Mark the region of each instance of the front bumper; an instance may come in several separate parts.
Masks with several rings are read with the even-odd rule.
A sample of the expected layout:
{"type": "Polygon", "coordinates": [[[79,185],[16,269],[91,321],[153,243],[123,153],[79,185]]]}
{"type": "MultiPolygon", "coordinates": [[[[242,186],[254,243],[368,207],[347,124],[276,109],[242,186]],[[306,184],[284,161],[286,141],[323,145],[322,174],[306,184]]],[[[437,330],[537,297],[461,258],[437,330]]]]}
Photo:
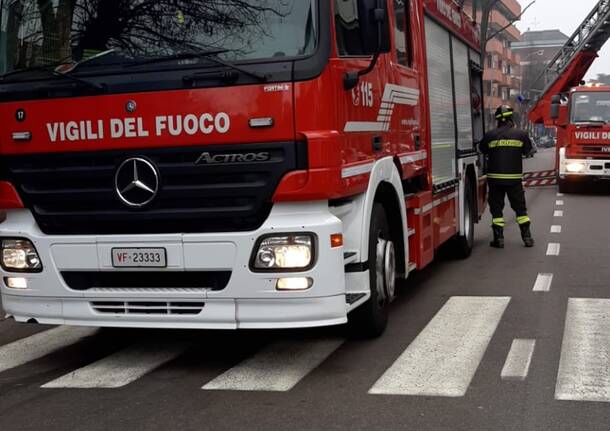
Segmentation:
{"type": "Polygon", "coordinates": [[[571,158],[566,156],[564,147],[560,150],[559,171],[559,176],[562,178],[573,176],[586,177],[601,177],[610,178],[610,159],[603,159],[599,158],[591,159],[571,158]],[[582,169],[576,171],[572,171],[567,168],[571,165],[582,166],[582,169]]]}
{"type": "Polygon", "coordinates": [[[248,328],[286,328],[336,325],[346,323],[345,278],[343,267],[343,249],[330,247],[330,235],[342,232],[341,221],[330,213],[326,202],[277,204],[265,222],[257,231],[214,234],[181,234],[118,236],[48,236],[40,232],[29,210],[10,210],[1,226],[1,237],[18,237],[30,239],[35,245],[43,263],[43,272],[36,274],[12,274],[1,270],[2,280],[0,289],[3,309],[21,323],[33,320],[45,324],[62,324],[117,327],[227,329],[248,328]],[[69,287],[61,273],[65,271],[94,272],[138,272],[138,270],[119,270],[112,267],[111,250],[116,247],[163,247],[167,249],[168,268],[164,271],[183,272],[230,271],[228,284],[221,290],[206,288],[173,288],[119,287],[105,288],[101,286],[85,290],[76,290],[69,287]],[[317,260],[312,269],[301,273],[255,273],[250,270],[249,261],[256,242],[263,234],[313,231],[317,236],[317,260]],[[314,280],[310,290],[288,292],[275,290],[276,280],[284,276],[304,276],[314,280]],[[8,276],[27,277],[28,290],[8,289],[4,280],[8,276]],[[195,314],[173,313],[170,308],[175,303],[201,306],[201,311],[195,314]],[[118,314],[114,308],[99,310],[94,304],[122,306],[124,310],[118,314]]]}

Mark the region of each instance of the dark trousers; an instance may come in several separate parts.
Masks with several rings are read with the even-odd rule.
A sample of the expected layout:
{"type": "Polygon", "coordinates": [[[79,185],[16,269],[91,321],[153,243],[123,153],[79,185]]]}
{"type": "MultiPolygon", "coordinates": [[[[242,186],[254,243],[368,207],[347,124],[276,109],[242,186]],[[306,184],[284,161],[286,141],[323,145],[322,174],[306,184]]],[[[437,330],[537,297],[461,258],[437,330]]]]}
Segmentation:
{"type": "Polygon", "coordinates": [[[489,191],[489,202],[493,225],[504,227],[505,224],[503,216],[503,211],[505,204],[505,198],[507,195],[512,208],[515,212],[517,216],[517,222],[521,225],[531,222],[528,216],[525,194],[521,181],[512,181],[508,182],[494,181],[488,181],[489,191]]]}

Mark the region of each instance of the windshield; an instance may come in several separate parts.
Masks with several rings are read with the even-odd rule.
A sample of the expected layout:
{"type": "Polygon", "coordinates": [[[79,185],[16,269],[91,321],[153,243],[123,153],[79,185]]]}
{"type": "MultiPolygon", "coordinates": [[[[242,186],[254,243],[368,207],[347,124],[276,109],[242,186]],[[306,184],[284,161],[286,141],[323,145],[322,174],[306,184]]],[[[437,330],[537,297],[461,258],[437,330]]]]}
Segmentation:
{"type": "Polygon", "coordinates": [[[610,92],[582,92],[578,93],[574,93],[571,112],[572,123],[587,122],[600,122],[610,123],[610,92]]]}
{"type": "MultiPolygon", "coordinates": [[[[1,23],[0,46],[0,73],[5,74],[13,71],[87,60],[82,66],[89,67],[113,65],[191,52],[219,51],[219,58],[232,62],[248,60],[277,59],[310,55],[316,48],[315,0],[0,0],[1,23]]],[[[178,64],[196,64],[199,60],[177,60],[178,64]]]]}

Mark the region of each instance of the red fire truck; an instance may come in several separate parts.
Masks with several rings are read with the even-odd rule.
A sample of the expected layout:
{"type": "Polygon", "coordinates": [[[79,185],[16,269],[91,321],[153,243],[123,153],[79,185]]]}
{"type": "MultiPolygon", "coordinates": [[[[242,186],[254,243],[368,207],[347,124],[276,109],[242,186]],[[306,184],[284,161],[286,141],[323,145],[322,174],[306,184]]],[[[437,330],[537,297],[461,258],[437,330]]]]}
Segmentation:
{"type": "Polygon", "coordinates": [[[532,122],[556,128],[557,136],[557,150],[556,165],[559,190],[564,193],[576,192],[584,182],[610,179],[610,87],[592,86],[584,86],[581,82],[603,46],[610,36],[610,0],[601,0],[597,4],[554,58],[546,67],[538,80],[534,85],[544,83],[545,88],[529,115],[532,122]]]}
{"type": "Polygon", "coordinates": [[[1,207],[6,214],[1,226],[2,268],[2,307],[19,322],[120,327],[175,328],[279,328],[336,325],[351,321],[365,332],[378,335],[384,328],[397,280],[428,265],[441,245],[450,242],[456,255],[467,257],[472,250],[474,226],[484,209],[485,188],[475,144],[483,135],[482,70],[477,30],[452,0],[222,0],[47,1],[20,0],[3,5],[0,93],[1,207]]]}

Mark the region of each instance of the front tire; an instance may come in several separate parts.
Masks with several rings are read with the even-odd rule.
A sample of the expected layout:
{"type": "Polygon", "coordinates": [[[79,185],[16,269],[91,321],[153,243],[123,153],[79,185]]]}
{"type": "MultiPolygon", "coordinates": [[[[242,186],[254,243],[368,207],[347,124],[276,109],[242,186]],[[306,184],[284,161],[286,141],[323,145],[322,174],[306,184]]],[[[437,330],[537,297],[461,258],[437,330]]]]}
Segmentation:
{"type": "Polygon", "coordinates": [[[567,194],[577,193],[577,188],[575,183],[566,179],[564,179],[558,178],[558,189],[560,193],[567,194]]]}
{"type": "Polygon", "coordinates": [[[389,310],[389,304],[395,295],[396,277],[396,263],[394,243],[391,239],[388,220],[384,207],[378,203],[374,203],[370,222],[368,256],[369,279],[371,295],[368,301],[353,312],[350,321],[354,335],[361,337],[377,337],[383,333],[387,325],[389,310]]]}

